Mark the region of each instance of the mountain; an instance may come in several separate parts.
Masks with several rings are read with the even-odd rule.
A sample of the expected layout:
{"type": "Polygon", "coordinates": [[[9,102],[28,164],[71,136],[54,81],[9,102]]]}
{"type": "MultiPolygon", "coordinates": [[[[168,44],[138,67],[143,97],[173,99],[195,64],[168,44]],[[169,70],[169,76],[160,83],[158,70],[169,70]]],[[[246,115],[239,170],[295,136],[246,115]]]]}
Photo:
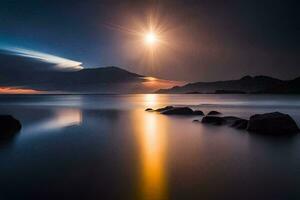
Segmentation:
{"type": "Polygon", "coordinates": [[[293,80],[287,81],[279,85],[276,85],[274,86],[261,91],[259,92],[261,93],[278,94],[300,94],[300,77],[297,78],[293,80]]]}
{"type": "Polygon", "coordinates": [[[37,93],[148,93],[153,92],[161,88],[168,88],[181,83],[172,81],[159,79],[153,77],[149,77],[130,72],[121,68],[113,66],[94,68],[84,68],[80,62],[44,53],[21,49],[7,50],[0,49],[0,93],[11,92],[9,93],[29,91],[31,93],[39,92],[37,93]]]}
{"type": "Polygon", "coordinates": [[[281,80],[266,76],[246,76],[241,79],[235,80],[208,82],[201,82],[191,83],[181,86],[182,82],[169,81],[145,76],[130,72],[116,66],[93,68],[83,68],[80,62],[78,62],[42,53],[38,53],[30,51],[12,52],[0,50],[0,93],[8,92],[13,93],[15,89],[21,92],[26,91],[32,93],[36,92],[49,93],[148,93],[156,91],[159,93],[187,93],[191,94],[200,93],[216,93],[221,94],[236,93],[240,94],[247,93],[281,93],[285,94],[290,93],[295,94],[299,94],[300,82],[300,78],[288,81],[281,80]]]}
{"type": "Polygon", "coordinates": [[[106,67],[83,69],[76,71],[36,71],[29,73],[26,71],[11,72],[5,75],[3,73],[0,79],[0,87],[10,87],[31,89],[46,92],[73,93],[71,92],[80,93],[138,93],[153,92],[162,87],[168,87],[176,85],[171,81],[148,77],[133,73],[114,66],[106,67]]]}
{"type": "Polygon", "coordinates": [[[266,76],[246,76],[242,78],[237,80],[220,81],[212,82],[202,82],[190,83],[180,87],[181,86],[176,86],[169,89],[161,89],[156,92],[159,93],[217,93],[215,92],[220,93],[230,93],[230,91],[236,91],[233,93],[251,93],[259,91],[262,91],[268,88],[275,87],[285,83],[284,81],[274,78],[266,76]]]}

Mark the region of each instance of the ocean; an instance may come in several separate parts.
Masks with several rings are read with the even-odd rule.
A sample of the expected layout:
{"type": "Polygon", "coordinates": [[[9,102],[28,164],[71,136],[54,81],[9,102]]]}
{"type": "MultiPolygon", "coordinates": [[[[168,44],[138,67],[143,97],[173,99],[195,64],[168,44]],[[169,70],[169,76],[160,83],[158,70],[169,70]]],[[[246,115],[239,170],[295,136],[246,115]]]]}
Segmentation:
{"type": "Polygon", "coordinates": [[[162,94],[134,94],[130,95],[0,95],[0,114],[11,114],[22,122],[22,130],[13,138],[0,142],[0,200],[19,199],[142,199],[146,200],[227,199],[300,199],[300,134],[286,137],[266,136],[253,134],[226,126],[215,126],[192,122],[195,118],[201,120],[201,116],[168,116],[152,112],[145,112],[145,108],[159,108],[167,105],[186,106],[206,112],[213,110],[221,111],[224,116],[235,116],[247,119],[253,114],[277,111],[290,114],[300,127],[300,96],[286,95],[232,95],[178,94],[174,95],[162,94]]]}

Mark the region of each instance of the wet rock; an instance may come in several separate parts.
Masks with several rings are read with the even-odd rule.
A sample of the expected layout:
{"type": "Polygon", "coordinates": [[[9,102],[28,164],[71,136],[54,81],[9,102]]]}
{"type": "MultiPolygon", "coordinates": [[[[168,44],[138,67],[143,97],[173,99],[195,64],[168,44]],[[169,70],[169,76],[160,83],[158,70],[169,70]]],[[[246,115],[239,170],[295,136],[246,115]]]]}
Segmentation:
{"type": "Polygon", "coordinates": [[[195,110],[194,113],[194,115],[199,115],[204,116],[204,115],[203,111],[199,110],[195,110]]]}
{"type": "Polygon", "coordinates": [[[284,114],[279,112],[271,112],[273,113],[258,114],[251,116],[248,124],[247,129],[248,131],[257,133],[266,134],[289,134],[298,133],[299,129],[296,123],[288,114],[284,114]]]}
{"type": "Polygon", "coordinates": [[[239,129],[246,129],[248,124],[248,120],[247,120],[240,118],[232,116],[219,117],[215,116],[205,116],[202,120],[201,122],[204,123],[216,125],[228,125],[234,128],[239,129]]]}
{"type": "Polygon", "coordinates": [[[156,109],[156,110],[151,109],[153,108],[148,108],[144,111],[153,111],[158,112],[162,114],[171,115],[199,115],[203,116],[205,114],[200,110],[193,111],[191,108],[187,107],[180,107],[166,106],[166,107],[156,109]]]}
{"type": "Polygon", "coordinates": [[[174,108],[173,106],[167,106],[165,107],[156,109],[155,111],[159,112],[163,112],[174,108]]]}
{"type": "Polygon", "coordinates": [[[211,111],[206,115],[218,115],[223,114],[217,111],[211,111]]]}
{"type": "Polygon", "coordinates": [[[248,124],[248,120],[233,116],[224,116],[226,117],[221,117],[226,121],[226,125],[227,123],[228,125],[237,129],[246,129],[248,124]]]}
{"type": "Polygon", "coordinates": [[[201,122],[206,124],[221,125],[225,123],[226,122],[222,117],[212,116],[206,116],[202,118],[201,122]]]}
{"type": "Polygon", "coordinates": [[[0,115],[0,138],[8,138],[14,135],[18,132],[20,131],[21,127],[21,123],[16,119],[10,115],[0,115]]]}
{"type": "Polygon", "coordinates": [[[166,110],[167,111],[162,112],[162,114],[169,115],[194,115],[194,111],[191,108],[187,107],[174,107],[174,108],[166,110]]]}
{"type": "Polygon", "coordinates": [[[233,116],[225,116],[221,118],[225,120],[227,124],[231,125],[232,124],[236,121],[240,119],[241,119],[241,118],[233,116]]]}
{"type": "Polygon", "coordinates": [[[231,124],[231,127],[233,127],[237,129],[240,129],[245,130],[247,128],[248,124],[248,120],[244,119],[237,119],[237,120],[232,123],[234,124],[231,124]]]}

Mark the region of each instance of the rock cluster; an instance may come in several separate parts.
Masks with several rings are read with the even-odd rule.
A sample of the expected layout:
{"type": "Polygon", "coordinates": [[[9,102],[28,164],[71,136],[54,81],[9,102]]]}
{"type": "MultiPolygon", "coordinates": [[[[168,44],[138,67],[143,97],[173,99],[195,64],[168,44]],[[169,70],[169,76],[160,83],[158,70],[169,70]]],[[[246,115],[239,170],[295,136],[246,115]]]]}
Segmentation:
{"type": "MultiPolygon", "coordinates": [[[[148,108],[144,111],[149,111],[158,112],[162,114],[169,115],[195,115],[204,116],[201,121],[202,123],[207,124],[216,125],[220,126],[221,125],[227,125],[234,128],[262,134],[291,134],[298,133],[299,129],[295,121],[288,114],[284,114],[279,112],[275,112],[262,114],[256,114],[251,116],[249,120],[233,116],[215,116],[223,114],[217,111],[211,111],[206,115],[200,110],[193,110],[188,107],[179,107],[167,106],[165,107],[156,109],[148,108]]],[[[195,118],[194,122],[200,122],[200,120],[196,119],[195,118]]]]}
{"type": "Polygon", "coordinates": [[[243,119],[236,117],[229,116],[229,117],[206,116],[202,118],[201,122],[206,124],[221,125],[228,125],[237,129],[243,129],[252,132],[263,134],[291,134],[298,133],[299,129],[296,123],[289,115],[278,112],[271,112],[273,113],[258,114],[251,116],[249,120],[243,119]]]}

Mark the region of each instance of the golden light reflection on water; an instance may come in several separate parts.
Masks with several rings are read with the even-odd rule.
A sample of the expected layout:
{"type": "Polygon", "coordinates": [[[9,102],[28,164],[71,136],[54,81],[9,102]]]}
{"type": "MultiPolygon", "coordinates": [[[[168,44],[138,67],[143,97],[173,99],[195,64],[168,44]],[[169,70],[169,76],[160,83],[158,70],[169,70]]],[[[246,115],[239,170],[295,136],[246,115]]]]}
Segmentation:
{"type": "Polygon", "coordinates": [[[153,107],[157,105],[157,94],[145,94],[144,97],[145,107],[153,107]]]}
{"type": "MultiPolygon", "coordinates": [[[[140,161],[139,168],[140,170],[138,175],[139,179],[138,181],[140,188],[140,199],[149,200],[158,200],[167,199],[167,193],[166,170],[166,149],[167,145],[166,136],[166,123],[163,117],[161,118],[154,113],[147,113],[140,110],[136,110],[133,115],[135,124],[135,132],[140,153],[139,157],[140,161]]],[[[147,106],[155,106],[157,102],[156,101],[156,94],[146,94],[145,98],[147,106]]]]}

